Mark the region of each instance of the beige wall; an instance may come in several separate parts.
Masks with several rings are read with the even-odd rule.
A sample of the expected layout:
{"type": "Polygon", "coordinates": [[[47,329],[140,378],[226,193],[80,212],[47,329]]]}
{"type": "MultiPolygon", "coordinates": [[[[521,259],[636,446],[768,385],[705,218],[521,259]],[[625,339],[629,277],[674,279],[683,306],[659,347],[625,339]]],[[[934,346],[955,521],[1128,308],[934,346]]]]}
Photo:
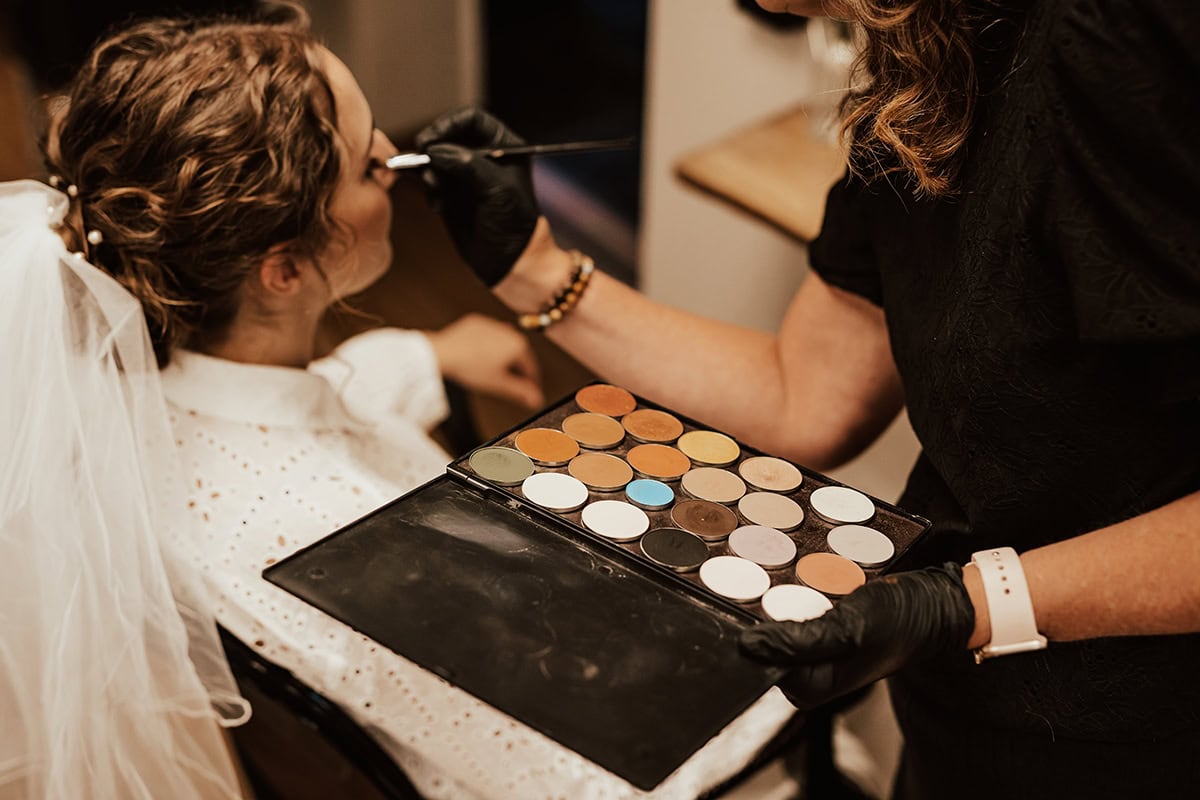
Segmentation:
{"type": "Polygon", "coordinates": [[[332,50],[344,60],[356,76],[376,114],[378,127],[389,133],[413,132],[438,114],[455,107],[478,102],[481,95],[481,42],[479,0],[305,0],[316,29],[332,50]]]}

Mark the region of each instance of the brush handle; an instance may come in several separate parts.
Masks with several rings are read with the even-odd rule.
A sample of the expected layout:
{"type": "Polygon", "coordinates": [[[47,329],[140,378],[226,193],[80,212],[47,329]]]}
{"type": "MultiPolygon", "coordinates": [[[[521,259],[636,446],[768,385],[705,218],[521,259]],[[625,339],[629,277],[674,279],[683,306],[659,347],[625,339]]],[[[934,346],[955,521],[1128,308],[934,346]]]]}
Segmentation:
{"type": "MultiPolygon", "coordinates": [[[[476,151],[489,158],[497,159],[509,156],[526,155],[547,155],[569,153],[592,152],[630,148],[636,140],[632,137],[616,139],[581,141],[550,144],[513,146],[476,151]]],[[[394,171],[424,167],[430,163],[431,159],[427,154],[416,152],[400,153],[384,162],[387,168],[394,171]]]]}

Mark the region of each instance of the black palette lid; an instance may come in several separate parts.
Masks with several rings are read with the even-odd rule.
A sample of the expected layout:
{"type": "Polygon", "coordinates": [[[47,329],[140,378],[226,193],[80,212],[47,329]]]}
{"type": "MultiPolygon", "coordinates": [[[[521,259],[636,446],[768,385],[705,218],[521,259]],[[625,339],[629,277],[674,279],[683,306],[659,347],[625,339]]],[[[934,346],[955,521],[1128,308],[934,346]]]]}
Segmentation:
{"type": "Polygon", "coordinates": [[[664,583],[655,569],[599,548],[565,526],[552,527],[541,516],[443,476],[267,569],[264,578],[641,788],[652,789],[767,690],[782,673],[747,659],[738,650],[737,639],[747,620],[664,583]]]}

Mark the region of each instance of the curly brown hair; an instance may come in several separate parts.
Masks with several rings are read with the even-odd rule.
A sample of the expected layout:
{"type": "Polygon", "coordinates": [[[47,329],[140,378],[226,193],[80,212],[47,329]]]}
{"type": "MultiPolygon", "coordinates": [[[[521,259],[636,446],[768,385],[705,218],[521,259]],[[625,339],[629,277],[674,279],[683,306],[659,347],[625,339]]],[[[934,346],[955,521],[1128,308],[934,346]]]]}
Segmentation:
{"type": "Polygon", "coordinates": [[[340,230],[327,209],[341,170],[333,92],[318,62],[319,44],[309,31],[307,17],[298,7],[281,4],[252,19],[169,19],[141,22],[99,42],[71,86],[65,107],[56,114],[43,148],[49,172],[78,187],[63,234],[72,249],[86,250],[91,261],[112,275],[141,301],[160,366],[164,366],[177,345],[200,349],[221,339],[235,316],[246,279],[269,251],[282,244],[300,255],[316,256],[340,230]],[[103,242],[89,247],[85,231],[99,231],[103,242]]]}
{"type": "Polygon", "coordinates": [[[838,15],[863,25],[867,40],[855,64],[852,87],[843,101],[842,134],[850,141],[852,170],[869,179],[900,171],[912,177],[918,194],[941,195],[952,194],[973,122],[978,85],[973,49],[976,23],[964,0],[838,0],[838,15]]]}

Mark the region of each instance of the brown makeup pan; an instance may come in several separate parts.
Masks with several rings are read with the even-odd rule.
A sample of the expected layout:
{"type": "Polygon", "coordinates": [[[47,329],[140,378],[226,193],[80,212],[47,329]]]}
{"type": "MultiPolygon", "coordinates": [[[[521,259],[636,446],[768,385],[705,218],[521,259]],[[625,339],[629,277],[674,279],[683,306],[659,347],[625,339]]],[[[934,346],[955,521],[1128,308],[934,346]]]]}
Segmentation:
{"type": "Polygon", "coordinates": [[[599,491],[615,491],[625,487],[633,478],[633,470],[624,460],[611,455],[596,453],[585,453],[573,458],[568,466],[568,473],[583,483],[591,489],[599,491]]]}
{"type": "Polygon", "coordinates": [[[620,444],[624,438],[625,431],[620,422],[610,417],[589,412],[570,415],[562,421],[562,431],[578,442],[581,447],[592,449],[608,449],[620,444]]]}
{"type": "Polygon", "coordinates": [[[635,410],[637,402],[633,395],[625,389],[607,384],[595,384],[581,388],[575,393],[575,401],[582,410],[614,417],[621,417],[635,410]]]}
{"type": "Polygon", "coordinates": [[[831,553],[811,553],[804,556],[796,563],[795,574],[802,583],[827,595],[836,596],[845,596],[866,583],[866,578],[862,568],[850,560],[831,553]]]}
{"type": "Polygon", "coordinates": [[[576,441],[560,431],[546,428],[533,428],[522,431],[515,437],[515,447],[535,462],[546,465],[556,466],[566,464],[579,453],[579,447],[576,441]]]}
{"type": "Polygon", "coordinates": [[[632,448],[627,455],[628,462],[639,474],[661,480],[676,480],[690,469],[691,464],[687,456],[671,446],[656,444],[643,444],[632,448]]]}
{"type": "Polygon", "coordinates": [[[684,425],[675,417],[667,413],[653,409],[641,409],[631,412],[621,419],[621,423],[630,436],[641,442],[654,443],[672,443],[684,433],[684,425]]]}

